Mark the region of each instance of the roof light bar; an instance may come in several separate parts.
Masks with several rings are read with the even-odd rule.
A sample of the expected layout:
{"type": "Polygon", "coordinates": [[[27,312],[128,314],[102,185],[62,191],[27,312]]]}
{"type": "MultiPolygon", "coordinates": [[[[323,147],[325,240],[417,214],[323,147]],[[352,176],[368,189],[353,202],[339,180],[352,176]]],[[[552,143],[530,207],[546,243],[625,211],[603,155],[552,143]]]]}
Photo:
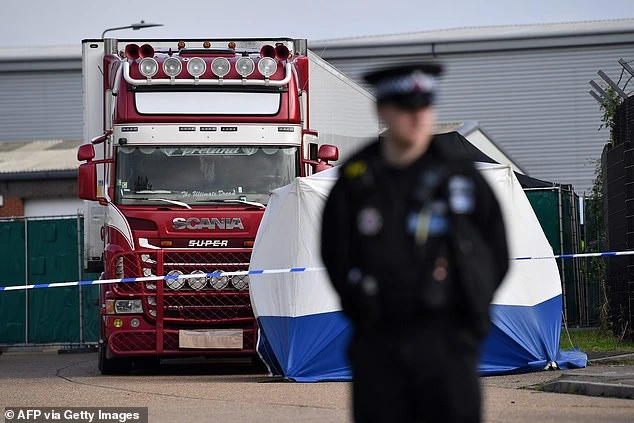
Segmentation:
{"type": "MultiPolygon", "coordinates": [[[[205,79],[199,79],[195,80],[187,78],[187,79],[160,78],[150,80],[133,78],[130,74],[131,61],[124,61],[123,66],[123,76],[126,82],[132,85],[148,85],[149,82],[153,85],[212,85],[237,85],[260,86],[269,86],[280,87],[288,84],[292,77],[292,66],[289,62],[284,64],[284,78],[280,80],[258,79],[205,79]]],[[[154,59],[146,58],[145,60],[150,60],[155,61],[154,59]]],[[[145,78],[151,78],[144,74],[145,78]]],[[[155,67],[158,69],[158,65],[155,67]]]]}

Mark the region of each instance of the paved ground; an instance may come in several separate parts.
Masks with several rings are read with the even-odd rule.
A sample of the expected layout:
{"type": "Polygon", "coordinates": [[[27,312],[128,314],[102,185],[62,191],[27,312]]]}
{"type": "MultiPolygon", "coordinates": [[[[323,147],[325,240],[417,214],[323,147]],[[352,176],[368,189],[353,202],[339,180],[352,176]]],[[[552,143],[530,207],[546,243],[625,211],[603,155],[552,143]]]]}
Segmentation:
{"type": "MultiPolygon", "coordinates": [[[[0,356],[0,412],[6,407],[26,406],[83,407],[148,406],[150,423],[180,421],[207,422],[350,422],[350,383],[279,383],[264,375],[251,374],[250,366],[233,363],[178,364],[170,363],[157,370],[137,372],[129,376],[101,376],[97,370],[95,353],[81,354],[58,354],[56,350],[8,352],[0,356]]],[[[627,373],[634,368],[613,364],[602,364],[574,371],[548,371],[517,375],[486,377],[482,378],[486,422],[573,422],[577,423],[603,421],[616,422],[634,422],[634,400],[543,392],[534,388],[567,377],[584,377],[613,382],[620,374],[627,373]]]]}

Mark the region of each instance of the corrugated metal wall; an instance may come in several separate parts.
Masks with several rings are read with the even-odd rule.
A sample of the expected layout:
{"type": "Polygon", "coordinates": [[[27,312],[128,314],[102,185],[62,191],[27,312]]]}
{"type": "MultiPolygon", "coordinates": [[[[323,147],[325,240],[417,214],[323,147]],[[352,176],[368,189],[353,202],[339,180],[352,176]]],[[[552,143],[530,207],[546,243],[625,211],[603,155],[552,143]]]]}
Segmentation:
{"type": "Polygon", "coordinates": [[[77,70],[48,70],[24,72],[0,72],[0,136],[0,141],[20,141],[61,139],[68,140],[82,140],[82,98],[81,59],[77,58],[77,70]]]}
{"type": "MultiPolygon", "coordinates": [[[[602,123],[598,104],[588,93],[590,80],[601,81],[596,72],[601,69],[617,82],[622,69],[617,60],[622,57],[626,60],[634,60],[634,42],[633,44],[548,48],[453,54],[438,57],[445,63],[447,70],[441,82],[441,91],[438,106],[438,121],[450,121],[477,120],[482,129],[532,177],[572,185],[578,194],[589,193],[596,165],[604,144],[610,138],[607,130],[597,131],[602,123]]],[[[409,62],[418,58],[399,56],[399,48],[394,46],[394,56],[341,59],[341,49],[335,57],[329,58],[328,48],[321,55],[342,71],[360,82],[360,75],[366,70],[390,63],[409,62]]]]}
{"type": "MultiPolygon", "coordinates": [[[[447,71],[441,82],[441,94],[438,107],[440,121],[450,122],[476,120],[484,131],[532,177],[572,185],[578,194],[589,193],[595,167],[604,143],[609,137],[607,130],[598,131],[601,124],[598,104],[588,93],[590,79],[601,81],[596,72],[601,69],[617,81],[622,69],[617,59],[634,60],[634,42],[627,44],[608,43],[582,46],[522,49],[521,42],[516,49],[501,51],[481,49],[477,52],[461,51],[440,56],[447,66],[447,71]]],[[[13,71],[0,73],[0,141],[46,139],[80,140],[82,136],[81,60],[78,56],[76,61],[68,62],[63,69],[29,72],[13,71]]],[[[364,54],[353,58],[342,58],[342,47],[335,50],[321,47],[313,50],[343,72],[360,82],[362,71],[389,63],[408,62],[418,57],[402,55],[413,48],[395,46],[379,49],[382,53],[372,57],[364,54]]]]}

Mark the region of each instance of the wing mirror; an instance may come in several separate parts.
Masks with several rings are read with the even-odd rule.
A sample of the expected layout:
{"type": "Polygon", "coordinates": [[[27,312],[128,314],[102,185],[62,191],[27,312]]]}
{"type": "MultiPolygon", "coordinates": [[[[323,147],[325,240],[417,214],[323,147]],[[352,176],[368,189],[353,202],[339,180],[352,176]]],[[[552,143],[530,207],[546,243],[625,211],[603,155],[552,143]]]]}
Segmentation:
{"type": "Polygon", "coordinates": [[[334,161],[338,160],[338,148],[333,145],[325,144],[320,146],[317,155],[318,160],[323,161],[334,161]]]}
{"type": "Polygon", "coordinates": [[[90,161],[95,158],[95,153],[94,146],[91,144],[82,144],[79,148],[77,153],[77,157],[78,161],[90,161]]]}

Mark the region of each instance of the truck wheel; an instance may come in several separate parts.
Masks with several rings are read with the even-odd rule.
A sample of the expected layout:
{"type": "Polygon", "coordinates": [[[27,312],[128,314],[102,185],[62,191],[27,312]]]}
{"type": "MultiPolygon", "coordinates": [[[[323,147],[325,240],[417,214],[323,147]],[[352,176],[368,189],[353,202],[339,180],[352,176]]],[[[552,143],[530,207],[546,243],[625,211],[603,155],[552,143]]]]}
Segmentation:
{"type": "Polygon", "coordinates": [[[133,364],[135,369],[150,370],[157,370],[160,365],[160,359],[157,357],[144,357],[133,360],[133,364]]]}
{"type": "Polygon", "coordinates": [[[255,373],[260,374],[262,373],[267,374],[269,373],[269,369],[259,356],[260,355],[256,354],[252,356],[251,361],[253,369],[255,373]]]}
{"type": "Polygon", "coordinates": [[[116,375],[127,374],[130,372],[132,361],[126,358],[121,358],[117,359],[107,358],[107,347],[104,343],[100,343],[99,347],[98,358],[98,367],[102,375],[116,375]]]}

